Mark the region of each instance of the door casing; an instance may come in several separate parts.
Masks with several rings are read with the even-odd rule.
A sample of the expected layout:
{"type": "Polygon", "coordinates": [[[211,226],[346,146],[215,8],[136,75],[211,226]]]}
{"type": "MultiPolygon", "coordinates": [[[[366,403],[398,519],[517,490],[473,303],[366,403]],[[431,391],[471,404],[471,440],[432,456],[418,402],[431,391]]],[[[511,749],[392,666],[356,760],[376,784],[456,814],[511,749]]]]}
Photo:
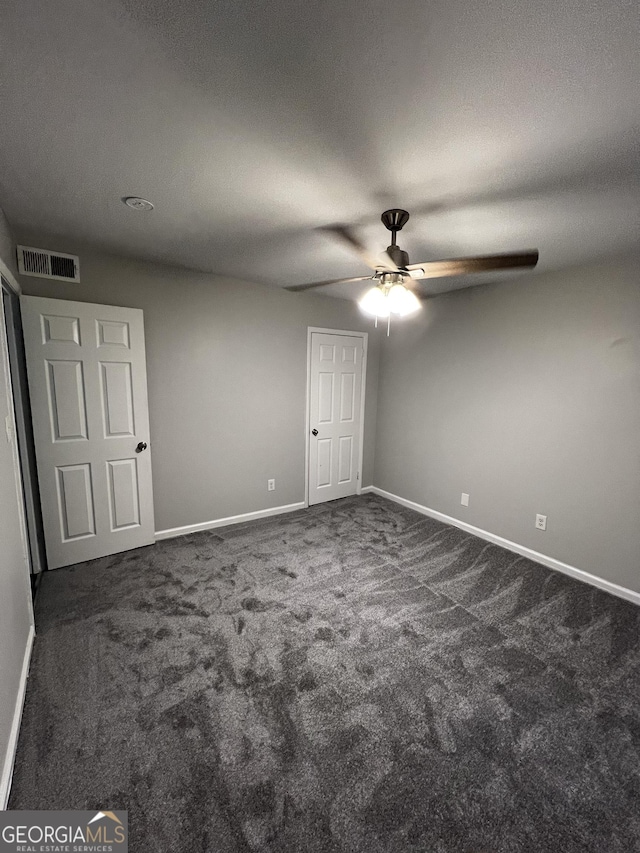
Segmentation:
{"type": "MultiPolygon", "coordinates": [[[[8,328],[5,313],[0,303],[0,317],[6,349],[7,368],[11,385],[11,398],[13,417],[13,428],[16,441],[16,449],[18,487],[21,497],[20,511],[21,515],[21,534],[24,542],[28,574],[40,571],[45,568],[44,559],[34,560],[34,555],[39,554],[44,558],[44,541],[36,523],[34,527],[29,522],[29,506],[39,509],[39,495],[37,489],[37,476],[34,465],[28,476],[23,476],[23,461],[20,457],[20,450],[17,445],[20,430],[19,417],[15,406],[24,404],[20,394],[14,394],[11,364],[11,349],[9,338],[13,331],[8,328]]],[[[22,290],[12,271],[0,257],[0,273],[4,283],[19,300],[22,290]]],[[[23,409],[19,416],[25,418],[30,415],[23,409]]],[[[2,299],[2,291],[5,287],[0,287],[0,299],[2,299]]]]}

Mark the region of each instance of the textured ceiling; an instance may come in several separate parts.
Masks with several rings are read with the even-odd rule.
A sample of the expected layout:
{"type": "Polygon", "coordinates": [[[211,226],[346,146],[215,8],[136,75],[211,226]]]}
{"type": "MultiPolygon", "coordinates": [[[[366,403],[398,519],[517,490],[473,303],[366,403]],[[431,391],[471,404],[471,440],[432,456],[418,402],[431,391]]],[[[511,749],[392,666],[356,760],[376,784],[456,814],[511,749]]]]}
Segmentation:
{"type": "Polygon", "coordinates": [[[383,249],[389,237],[378,217],[387,206],[406,206],[412,216],[399,241],[413,261],[539,247],[543,270],[583,261],[635,245],[640,229],[640,8],[635,0],[394,0],[323,0],[29,0],[5,0],[0,11],[0,202],[17,234],[36,231],[93,242],[108,250],[279,285],[365,273],[359,261],[316,229],[331,222],[358,223],[371,247],[383,249]],[[126,208],[120,198],[133,193],[153,200],[156,210],[145,215],[126,208]]]}

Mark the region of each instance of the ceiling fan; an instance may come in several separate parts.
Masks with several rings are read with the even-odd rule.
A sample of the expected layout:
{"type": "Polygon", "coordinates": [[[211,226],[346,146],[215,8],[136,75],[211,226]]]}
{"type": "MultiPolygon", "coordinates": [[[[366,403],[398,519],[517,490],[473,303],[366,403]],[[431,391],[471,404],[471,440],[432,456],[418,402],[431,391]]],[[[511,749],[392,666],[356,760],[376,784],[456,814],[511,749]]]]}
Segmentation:
{"type": "MultiPolygon", "coordinates": [[[[537,264],[539,253],[534,249],[511,253],[444,260],[410,264],[408,254],[397,245],[397,234],[409,220],[409,213],[402,209],[389,209],[382,214],[381,219],[386,228],[392,233],[392,240],[385,252],[377,256],[370,253],[351,228],[344,225],[327,226],[324,230],[338,238],[352,249],[374,273],[368,275],[288,286],[286,290],[298,292],[340,283],[352,283],[369,280],[375,281],[375,286],[367,292],[359,304],[363,311],[376,317],[376,325],[379,317],[389,319],[392,312],[404,317],[420,308],[418,298],[412,288],[414,281],[510,269],[533,268],[537,264]]],[[[422,299],[426,295],[418,294],[422,299]]]]}

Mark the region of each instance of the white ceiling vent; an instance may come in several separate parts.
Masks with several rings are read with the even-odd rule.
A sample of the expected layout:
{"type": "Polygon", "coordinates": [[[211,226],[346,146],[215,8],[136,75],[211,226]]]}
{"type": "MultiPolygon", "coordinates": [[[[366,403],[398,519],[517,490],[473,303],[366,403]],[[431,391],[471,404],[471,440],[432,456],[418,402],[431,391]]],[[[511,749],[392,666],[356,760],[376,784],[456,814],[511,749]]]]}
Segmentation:
{"type": "Polygon", "coordinates": [[[51,279],[80,282],[78,256],[29,247],[17,246],[18,268],[20,274],[51,279]]]}

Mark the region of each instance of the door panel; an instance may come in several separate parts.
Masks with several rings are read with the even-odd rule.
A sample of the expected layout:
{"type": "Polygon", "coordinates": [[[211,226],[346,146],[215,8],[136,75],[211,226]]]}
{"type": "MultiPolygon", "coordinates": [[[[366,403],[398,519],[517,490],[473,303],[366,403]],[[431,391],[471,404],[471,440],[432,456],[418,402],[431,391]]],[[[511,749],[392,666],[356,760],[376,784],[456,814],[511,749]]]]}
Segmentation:
{"type": "Polygon", "coordinates": [[[107,461],[107,465],[109,473],[108,479],[111,511],[111,527],[113,531],[127,527],[137,526],[140,521],[140,512],[137,470],[137,459],[132,459],[107,461]]]}
{"type": "Polygon", "coordinates": [[[323,424],[330,424],[333,419],[333,388],[334,380],[333,373],[321,372],[318,377],[318,423],[323,424]]]}
{"type": "Polygon", "coordinates": [[[317,443],[317,475],[316,484],[318,488],[330,486],[331,482],[332,456],[332,439],[319,439],[317,443]]]}
{"type": "Polygon", "coordinates": [[[56,468],[58,480],[58,503],[62,538],[64,542],[82,537],[95,535],[95,517],[93,505],[93,490],[91,480],[91,469],[89,464],[61,466],[56,468]]]}
{"type": "Polygon", "coordinates": [[[321,344],[319,351],[319,360],[322,362],[329,362],[333,363],[335,360],[335,346],[328,344],[321,344]]]}
{"type": "Polygon", "coordinates": [[[58,342],[64,342],[80,344],[79,331],[79,323],[78,318],[68,317],[61,317],[42,315],[43,343],[58,342]]]}
{"type": "Polygon", "coordinates": [[[342,373],[341,378],[340,413],[340,421],[343,423],[352,422],[354,417],[355,405],[355,373],[342,373]]]}
{"type": "Polygon", "coordinates": [[[341,436],[339,439],[339,453],[338,476],[338,482],[341,484],[349,481],[353,466],[353,438],[350,434],[349,436],[341,436]]]}
{"type": "Polygon", "coordinates": [[[31,297],[21,297],[29,387],[48,564],[52,569],[154,542],[154,529],[150,451],[136,452],[137,443],[149,441],[143,318],[141,310],[31,297]]]}
{"type": "Polygon", "coordinates": [[[98,347],[118,347],[128,349],[130,348],[130,342],[129,325],[127,322],[117,321],[97,320],[96,324],[98,335],[98,347]]]}
{"type": "Polygon", "coordinates": [[[342,357],[343,363],[348,363],[355,364],[357,355],[357,348],[352,346],[344,345],[342,348],[342,357]]]}
{"type": "Polygon", "coordinates": [[[87,424],[84,385],[82,363],[78,361],[47,360],[48,400],[52,430],[52,438],[54,442],[62,441],[87,440],[87,424]]]}
{"type": "Polygon", "coordinates": [[[100,362],[100,373],[103,403],[103,425],[105,438],[128,436],[135,436],[134,411],[131,376],[131,364],[122,362],[100,362]]]}
{"type": "Polygon", "coordinates": [[[311,336],[310,399],[309,403],[310,427],[318,435],[311,434],[309,452],[309,503],[313,504],[357,493],[359,472],[361,416],[361,395],[363,376],[364,343],[362,338],[348,335],[312,332],[311,336]]]}

